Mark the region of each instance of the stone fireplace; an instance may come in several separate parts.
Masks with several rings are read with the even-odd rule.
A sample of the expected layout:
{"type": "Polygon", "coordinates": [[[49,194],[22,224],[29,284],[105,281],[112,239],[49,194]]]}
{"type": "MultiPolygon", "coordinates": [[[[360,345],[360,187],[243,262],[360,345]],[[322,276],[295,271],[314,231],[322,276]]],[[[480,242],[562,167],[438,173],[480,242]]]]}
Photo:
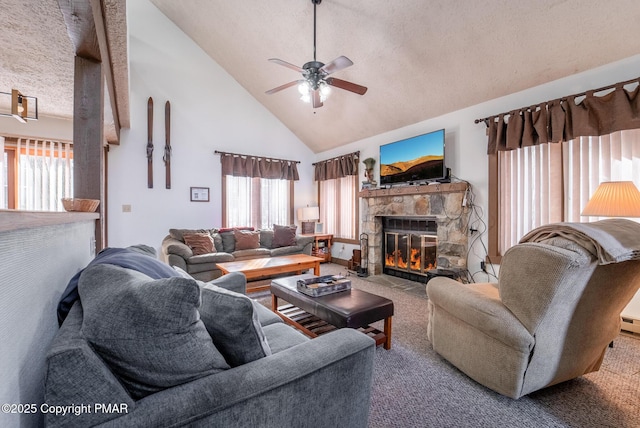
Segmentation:
{"type": "Polygon", "coordinates": [[[404,264],[411,262],[413,248],[413,270],[410,265],[405,271],[423,276],[429,266],[429,259],[436,259],[433,267],[466,269],[466,257],[468,245],[468,227],[469,209],[462,206],[467,187],[467,183],[442,183],[433,185],[407,186],[384,189],[365,189],[360,192],[361,204],[361,233],[368,234],[368,265],[370,274],[380,274],[391,268],[398,270],[404,269],[404,264]],[[410,228],[419,229],[413,233],[410,229],[407,233],[398,231],[405,223],[410,228]],[[388,248],[393,246],[391,256],[387,263],[388,248]],[[419,252],[420,266],[416,265],[419,252]],[[385,221],[388,226],[383,228],[385,221]],[[385,266],[392,263],[393,267],[385,266]],[[400,255],[402,260],[398,263],[400,255]]]}

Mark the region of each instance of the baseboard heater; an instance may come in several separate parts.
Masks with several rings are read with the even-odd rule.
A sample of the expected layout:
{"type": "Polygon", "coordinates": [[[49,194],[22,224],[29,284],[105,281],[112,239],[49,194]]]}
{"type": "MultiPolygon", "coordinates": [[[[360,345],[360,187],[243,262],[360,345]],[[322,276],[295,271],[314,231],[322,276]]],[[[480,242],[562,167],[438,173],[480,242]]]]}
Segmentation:
{"type": "Polygon", "coordinates": [[[631,318],[630,317],[626,317],[622,316],[622,322],[621,329],[625,331],[636,333],[640,333],[640,320],[631,318]]]}

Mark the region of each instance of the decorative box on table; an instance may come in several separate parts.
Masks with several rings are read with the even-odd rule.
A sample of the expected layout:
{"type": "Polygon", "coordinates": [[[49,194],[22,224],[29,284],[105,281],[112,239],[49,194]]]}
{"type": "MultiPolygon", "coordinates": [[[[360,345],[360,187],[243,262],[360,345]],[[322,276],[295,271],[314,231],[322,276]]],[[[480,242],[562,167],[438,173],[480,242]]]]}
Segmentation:
{"type": "Polygon", "coordinates": [[[302,293],[312,297],[317,297],[338,292],[349,290],[351,289],[351,281],[340,275],[328,275],[322,276],[297,280],[297,290],[302,293]]]}

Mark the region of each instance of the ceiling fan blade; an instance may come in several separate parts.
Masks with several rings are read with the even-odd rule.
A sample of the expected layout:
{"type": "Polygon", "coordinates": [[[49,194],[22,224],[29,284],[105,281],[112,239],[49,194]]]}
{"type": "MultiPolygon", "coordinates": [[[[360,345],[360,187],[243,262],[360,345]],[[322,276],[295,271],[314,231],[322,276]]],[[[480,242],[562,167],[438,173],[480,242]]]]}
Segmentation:
{"type": "Polygon", "coordinates": [[[320,98],[320,92],[319,90],[316,90],[312,91],[312,98],[313,108],[318,108],[323,106],[323,104],[320,98]]]}
{"type": "Polygon", "coordinates": [[[299,72],[301,73],[305,73],[304,69],[300,67],[285,61],[275,58],[269,58],[268,61],[276,63],[299,72]]]}
{"type": "Polygon", "coordinates": [[[328,75],[353,65],[353,62],[348,58],[344,56],[340,56],[329,63],[320,68],[320,72],[326,75],[328,75]]]}
{"type": "Polygon", "coordinates": [[[328,85],[332,86],[362,95],[366,93],[368,88],[351,82],[339,79],[333,78],[324,79],[328,85]]]}
{"type": "Polygon", "coordinates": [[[302,82],[304,82],[304,80],[296,80],[298,81],[293,81],[282,85],[272,89],[265,92],[267,94],[272,94],[288,88],[296,85],[302,82]]]}

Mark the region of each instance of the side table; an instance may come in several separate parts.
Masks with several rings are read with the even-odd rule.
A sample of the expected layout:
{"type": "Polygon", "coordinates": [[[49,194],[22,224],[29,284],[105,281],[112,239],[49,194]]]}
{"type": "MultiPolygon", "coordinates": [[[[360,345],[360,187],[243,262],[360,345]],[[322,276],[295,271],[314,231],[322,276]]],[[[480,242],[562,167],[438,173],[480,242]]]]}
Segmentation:
{"type": "Polygon", "coordinates": [[[314,236],[314,241],[312,245],[312,256],[318,257],[323,259],[322,263],[331,261],[331,247],[333,240],[333,234],[310,234],[302,236],[314,236]]]}

